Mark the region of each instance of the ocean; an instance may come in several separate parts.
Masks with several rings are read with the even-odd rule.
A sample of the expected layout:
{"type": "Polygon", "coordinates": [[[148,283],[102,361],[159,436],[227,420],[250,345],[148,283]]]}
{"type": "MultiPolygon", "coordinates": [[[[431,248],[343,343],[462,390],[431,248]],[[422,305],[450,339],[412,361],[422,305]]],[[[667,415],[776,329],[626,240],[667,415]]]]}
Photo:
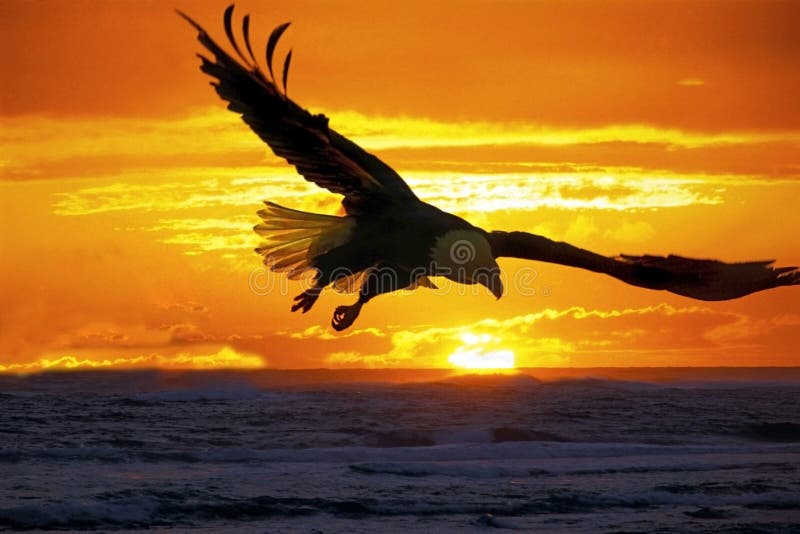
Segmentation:
{"type": "Polygon", "coordinates": [[[455,375],[448,371],[149,371],[48,373],[26,376],[0,375],[0,529],[52,530],[262,532],[484,532],[511,530],[534,532],[800,532],[800,369],[672,369],[598,370],[531,370],[509,375],[455,375]]]}

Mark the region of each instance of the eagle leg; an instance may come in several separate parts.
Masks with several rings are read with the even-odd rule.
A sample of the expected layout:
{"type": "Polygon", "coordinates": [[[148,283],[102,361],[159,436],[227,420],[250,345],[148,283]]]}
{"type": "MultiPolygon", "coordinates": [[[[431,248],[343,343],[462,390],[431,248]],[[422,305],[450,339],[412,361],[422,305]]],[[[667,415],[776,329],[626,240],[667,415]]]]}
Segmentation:
{"type": "Polygon", "coordinates": [[[372,299],[380,295],[393,292],[405,288],[412,289],[420,285],[433,285],[426,277],[420,276],[420,273],[382,262],[374,266],[365,277],[360,290],[358,299],[354,304],[340,306],[335,309],[331,323],[335,331],[342,331],[351,326],[359,315],[362,307],[372,299]]]}
{"type": "Polygon", "coordinates": [[[316,286],[301,293],[294,298],[294,303],[290,311],[294,312],[300,310],[304,313],[309,311],[317,300],[322,290],[322,287],[316,286]]]}

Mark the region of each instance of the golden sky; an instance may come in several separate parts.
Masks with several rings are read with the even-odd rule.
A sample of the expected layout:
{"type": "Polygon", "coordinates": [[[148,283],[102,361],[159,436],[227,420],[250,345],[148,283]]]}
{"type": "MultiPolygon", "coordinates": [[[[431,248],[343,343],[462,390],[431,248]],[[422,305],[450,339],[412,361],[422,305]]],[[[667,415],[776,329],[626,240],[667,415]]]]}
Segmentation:
{"type": "MultiPolygon", "coordinates": [[[[3,82],[0,86],[0,371],[29,372],[45,368],[120,367],[447,367],[465,354],[512,355],[517,366],[657,366],[800,365],[798,288],[773,290],[731,302],[707,303],[631,287],[604,276],[547,264],[501,259],[507,280],[523,288],[495,301],[487,292],[451,287],[381,297],[367,305],[352,330],[337,335],[328,327],[334,307],[354,298],[327,291],[306,316],[288,312],[299,285],[262,271],[252,229],[262,199],[304,210],[337,213],[339,198],[306,183],[281,161],[220,101],[198,69],[196,34],[172,9],[182,8],[221,40],[223,1],[9,1],[0,4],[3,82]]],[[[749,1],[656,2],[532,1],[341,2],[305,1],[241,2],[238,13],[250,12],[258,49],[276,23],[294,21],[281,46],[295,49],[288,93],[303,106],[330,116],[333,127],[383,158],[404,176],[420,197],[488,229],[528,230],[607,254],[673,253],[735,261],[776,258],[783,266],[800,264],[800,104],[800,3],[749,1]]]]}

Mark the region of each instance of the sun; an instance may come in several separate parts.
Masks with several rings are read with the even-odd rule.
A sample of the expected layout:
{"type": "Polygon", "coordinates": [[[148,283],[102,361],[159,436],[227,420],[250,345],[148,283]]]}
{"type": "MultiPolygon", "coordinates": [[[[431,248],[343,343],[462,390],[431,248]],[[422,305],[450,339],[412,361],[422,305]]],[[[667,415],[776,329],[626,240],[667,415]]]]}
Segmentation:
{"type": "Polygon", "coordinates": [[[456,367],[473,371],[496,371],[512,369],[516,366],[514,354],[511,350],[503,349],[489,350],[489,345],[496,343],[496,338],[487,334],[475,334],[468,331],[460,335],[462,345],[449,355],[448,361],[456,367]]]}

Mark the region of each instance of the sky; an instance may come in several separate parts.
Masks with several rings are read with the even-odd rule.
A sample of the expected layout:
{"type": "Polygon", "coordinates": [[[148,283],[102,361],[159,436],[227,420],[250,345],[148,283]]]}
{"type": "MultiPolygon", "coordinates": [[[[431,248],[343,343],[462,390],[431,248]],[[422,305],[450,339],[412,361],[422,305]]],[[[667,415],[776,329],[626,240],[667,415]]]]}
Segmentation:
{"type": "MultiPolygon", "coordinates": [[[[260,241],[252,229],[263,199],[306,211],[340,214],[339,198],[304,181],[273,155],[217,97],[198,67],[196,34],[172,9],[182,8],[222,42],[224,2],[8,0],[0,5],[3,80],[0,96],[0,372],[28,373],[45,369],[194,368],[446,367],[514,364],[518,367],[674,366],[800,366],[800,288],[780,288],[733,301],[709,303],[632,287],[605,276],[550,264],[500,259],[509,290],[498,302],[487,291],[450,285],[381,297],[367,304],[353,328],[340,334],[328,326],[334,308],[355,298],[327,290],[306,316],[288,311],[301,286],[265,271],[253,249],[260,241]]],[[[305,108],[329,115],[331,126],[394,166],[421,198],[487,229],[530,231],[606,254],[672,253],[734,261],[775,259],[782,265],[800,265],[800,105],[800,3],[755,1],[529,1],[343,2],[303,1],[241,2],[236,12],[251,14],[254,46],[261,50],[273,25],[292,20],[277,53],[294,48],[288,94],[305,108]]]]}

